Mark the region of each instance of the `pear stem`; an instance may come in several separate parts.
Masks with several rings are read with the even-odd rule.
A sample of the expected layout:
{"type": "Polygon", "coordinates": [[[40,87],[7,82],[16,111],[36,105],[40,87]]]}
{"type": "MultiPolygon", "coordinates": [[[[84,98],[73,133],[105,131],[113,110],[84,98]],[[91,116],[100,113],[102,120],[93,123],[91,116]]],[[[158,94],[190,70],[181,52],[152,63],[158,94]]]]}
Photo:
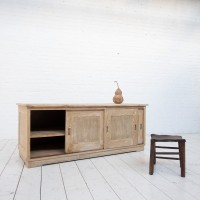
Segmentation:
{"type": "Polygon", "coordinates": [[[119,87],[118,82],[117,81],[113,81],[116,82],[118,89],[119,87]]]}

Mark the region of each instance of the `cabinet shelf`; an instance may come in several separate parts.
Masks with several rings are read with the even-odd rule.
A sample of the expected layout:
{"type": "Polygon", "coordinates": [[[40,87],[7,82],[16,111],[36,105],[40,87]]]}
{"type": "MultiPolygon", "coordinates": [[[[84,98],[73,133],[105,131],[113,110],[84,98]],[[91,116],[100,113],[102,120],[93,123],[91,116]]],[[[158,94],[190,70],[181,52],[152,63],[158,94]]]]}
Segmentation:
{"type": "Polygon", "coordinates": [[[31,138],[30,145],[30,157],[33,158],[37,158],[41,157],[57,155],[64,154],[65,152],[65,137],[56,137],[52,136],[50,137],[43,137],[31,138]]]}
{"type": "Polygon", "coordinates": [[[35,150],[30,152],[30,157],[33,158],[38,158],[42,157],[51,156],[61,155],[65,154],[65,153],[64,149],[50,149],[46,150],[35,150]]]}
{"type": "Polygon", "coordinates": [[[33,138],[37,138],[48,137],[63,136],[65,135],[65,131],[63,130],[51,130],[47,131],[31,131],[30,137],[33,138]]]}

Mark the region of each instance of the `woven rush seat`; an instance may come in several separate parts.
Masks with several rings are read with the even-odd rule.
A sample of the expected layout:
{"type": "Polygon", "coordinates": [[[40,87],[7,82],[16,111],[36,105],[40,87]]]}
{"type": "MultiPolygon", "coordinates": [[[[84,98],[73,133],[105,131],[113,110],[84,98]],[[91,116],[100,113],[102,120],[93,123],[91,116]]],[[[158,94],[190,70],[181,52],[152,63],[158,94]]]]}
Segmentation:
{"type": "Polygon", "coordinates": [[[167,159],[176,160],[180,160],[181,173],[181,177],[185,177],[185,144],[186,140],[181,137],[183,136],[173,135],[165,135],[151,134],[151,144],[150,155],[149,170],[149,174],[152,175],[153,175],[154,171],[154,166],[156,163],[156,159],[167,159]],[[157,142],[177,142],[178,144],[178,146],[177,147],[165,146],[157,146],[156,143],[157,142]],[[160,149],[176,149],[179,151],[177,152],[157,152],[156,150],[157,148],[160,149]],[[168,157],[156,156],[159,155],[178,155],[178,157],[168,157]]]}

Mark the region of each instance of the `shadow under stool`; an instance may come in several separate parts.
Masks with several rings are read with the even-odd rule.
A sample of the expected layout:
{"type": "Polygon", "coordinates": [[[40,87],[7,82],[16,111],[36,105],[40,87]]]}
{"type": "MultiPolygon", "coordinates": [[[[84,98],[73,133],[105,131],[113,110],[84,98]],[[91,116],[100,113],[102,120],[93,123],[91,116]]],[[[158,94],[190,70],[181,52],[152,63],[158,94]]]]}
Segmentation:
{"type": "Polygon", "coordinates": [[[180,136],[167,135],[163,135],[151,134],[151,142],[150,153],[149,172],[150,175],[153,175],[154,170],[154,166],[156,163],[156,158],[161,159],[167,159],[176,160],[180,160],[181,176],[181,177],[185,177],[185,142],[187,141],[180,136]],[[162,146],[158,146],[157,147],[156,142],[163,143],[172,142],[176,142],[178,143],[178,147],[162,146]],[[155,150],[160,148],[163,149],[177,149],[180,151],[176,152],[158,152],[155,150]],[[179,155],[177,159],[177,157],[163,157],[158,155],[179,155]]]}

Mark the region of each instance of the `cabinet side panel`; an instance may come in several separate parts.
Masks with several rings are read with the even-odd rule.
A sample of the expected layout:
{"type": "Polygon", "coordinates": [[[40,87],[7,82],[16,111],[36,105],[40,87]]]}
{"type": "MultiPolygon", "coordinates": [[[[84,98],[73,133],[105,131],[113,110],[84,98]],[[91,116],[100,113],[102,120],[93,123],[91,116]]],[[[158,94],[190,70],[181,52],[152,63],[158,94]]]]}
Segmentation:
{"type": "Polygon", "coordinates": [[[145,129],[144,124],[144,110],[143,109],[139,109],[138,112],[138,144],[144,144],[144,127],[145,129]]]}
{"type": "Polygon", "coordinates": [[[30,144],[28,134],[29,121],[28,118],[29,112],[26,107],[20,107],[19,110],[19,120],[18,118],[19,122],[19,137],[18,142],[20,154],[21,155],[24,160],[25,158],[25,160],[29,158],[29,142],[30,144]]]}
{"type": "Polygon", "coordinates": [[[144,143],[145,146],[146,142],[146,107],[144,107],[144,116],[143,114],[144,126],[143,135],[144,139],[143,137],[144,143]]]}
{"type": "Polygon", "coordinates": [[[138,113],[138,109],[134,109],[134,110],[133,114],[134,112],[133,119],[133,127],[134,125],[133,130],[133,145],[137,145],[138,143],[138,133],[139,127],[138,126],[138,122],[139,118],[138,120],[139,116],[138,113]]]}

